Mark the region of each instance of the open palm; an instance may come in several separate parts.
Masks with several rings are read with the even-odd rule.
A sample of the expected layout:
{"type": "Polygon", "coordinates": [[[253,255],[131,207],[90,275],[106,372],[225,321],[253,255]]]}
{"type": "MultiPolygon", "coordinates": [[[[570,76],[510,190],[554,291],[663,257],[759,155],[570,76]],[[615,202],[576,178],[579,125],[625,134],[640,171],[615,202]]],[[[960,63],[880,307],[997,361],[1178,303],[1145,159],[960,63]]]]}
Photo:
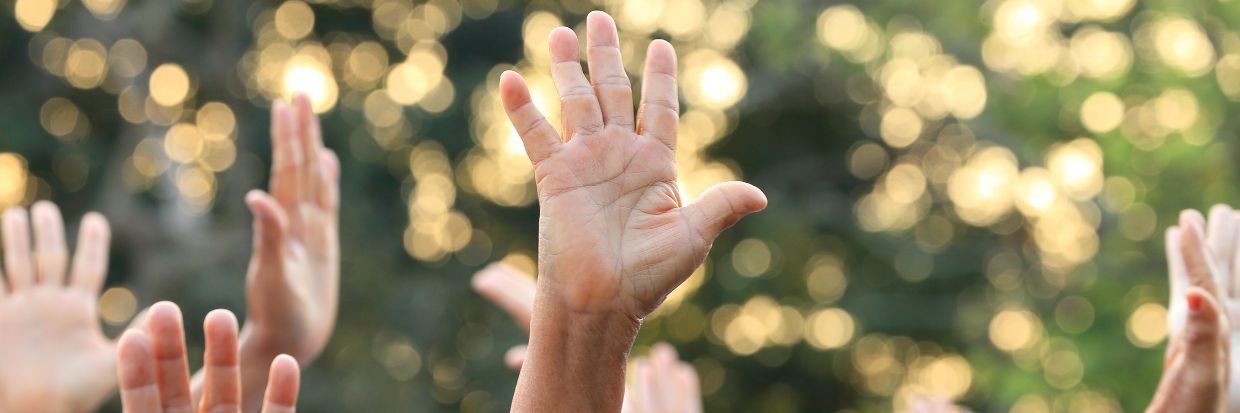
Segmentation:
{"type": "Polygon", "coordinates": [[[573,310],[593,313],[618,312],[635,319],[646,316],[703,261],[718,233],[748,214],[765,208],[766,200],[759,189],[741,182],[722,183],[704,193],[698,201],[684,206],[676,182],[675,151],[678,117],[675,52],[669,43],[659,40],[652,42],[647,54],[641,110],[634,121],[632,87],[623,68],[615,22],[604,13],[592,13],[587,20],[590,80],[581,72],[577,36],[567,28],[555,29],[550,38],[553,77],[560,94],[563,111],[563,139],[533,105],[526,84],[516,72],[505,72],[501,79],[501,96],[510,119],[519,133],[534,167],[540,206],[539,269],[554,295],[573,310]]]}
{"type": "Polygon", "coordinates": [[[97,297],[105,276],[110,235],[106,220],[98,214],[87,215],[82,222],[75,258],[71,269],[61,214],[53,204],[41,201],[33,207],[33,248],[30,233],[30,222],[25,211],[15,207],[4,214],[3,228],[5,257],[5,275],[0,283],[0,368],[0,411],[90,411],[105,401],[115,389],[115,377],[112,371],[115,364],[114,343],[102,334],[97,314],[97,297]]]}
{"type": "Polygon", "coordinates": [[[276,102],[272,110],[273,161],[270,194],[256,190],[247,195],[247,203],[255,215],[254,249],[247,278],[248,316],[246,340],[258,335],[272,353],[290,353],[305,365],[317,356],[329,339],[336,317],[339,282],[338,203],[337,193],[339,165],[334,153],[323,147],[318,117],[312,112],[309,99],[303,95],[295,98],[291,107],[283,102],[276,102]]]}

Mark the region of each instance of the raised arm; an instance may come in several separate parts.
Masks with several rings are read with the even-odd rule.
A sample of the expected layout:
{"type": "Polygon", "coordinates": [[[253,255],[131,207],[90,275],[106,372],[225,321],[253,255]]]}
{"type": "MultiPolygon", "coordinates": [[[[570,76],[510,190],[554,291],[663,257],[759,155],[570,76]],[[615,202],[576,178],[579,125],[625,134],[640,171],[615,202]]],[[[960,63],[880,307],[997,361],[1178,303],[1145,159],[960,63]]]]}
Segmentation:
{"type": "Polygon", "coordinates": [[[562,135],[539,113],[522,78],[513,71],[502,74],[499,91],[508,115],[534,165],[540,211],[538,264],[540,274],[532,318],[529,354],[519,378],[513,408],[517,411],[618,411],[621,405],[627,356],[643,317],[656,308],[662,300],[703,262],[717,234],[746,215],[763,209],[767,201],[759,189],[741,182],[724,183],[708,190],[694,203],[685,204],[676,183],[675,153],[678,117],[675,52],[669,43],[657,39],[648,48],[641,107],[634,118],[632,89],[622,63],[615,22],[606,13],[594,12],[587,19],[587,54],[591,78],[587,79],[580,64],[578,39],[571,29],[561,27],[551,32],[549,42],[553,79],[560,94],[564,124],[562,135]]]}
{"type": "MultiPolygon", "coordinates": [[[[667,412],[698,413],[702,412],[700,382],[696,372],[692,366],[680,360],[674,348],[666,343],[659,343],[652,347],[649,356],[637,358],[632,364],[637,366],[626,387],[622,413],[644,413],[667,412]]],[[[488,266],[474,275],[471,283],[475,291],[495,303],[509,314],[517,324],[528,331],[536,287],[534,278],[520,270],[501,263],[496,263],[488,266]]],[[[515,346],[506,353],[505,362],[510,368],[520,371],[526,355],[526,346],[515,346]]]]}

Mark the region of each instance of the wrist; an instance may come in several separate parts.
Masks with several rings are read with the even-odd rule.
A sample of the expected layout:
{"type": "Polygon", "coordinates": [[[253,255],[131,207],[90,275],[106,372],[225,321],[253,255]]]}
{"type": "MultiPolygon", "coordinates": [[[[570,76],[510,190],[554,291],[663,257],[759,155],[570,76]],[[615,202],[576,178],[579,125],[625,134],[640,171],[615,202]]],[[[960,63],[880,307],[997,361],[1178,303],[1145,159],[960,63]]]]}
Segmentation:
{"type": "Polygon", "coordinates": [[[627,357],[641,324],[639,319],[620,312],[585,312],[575,311],[553,296],[540,291],[535,300],[531,325],[528,355],[521,371],[513,404],[513,411],[619,411],[623,398],[627,357]]]}

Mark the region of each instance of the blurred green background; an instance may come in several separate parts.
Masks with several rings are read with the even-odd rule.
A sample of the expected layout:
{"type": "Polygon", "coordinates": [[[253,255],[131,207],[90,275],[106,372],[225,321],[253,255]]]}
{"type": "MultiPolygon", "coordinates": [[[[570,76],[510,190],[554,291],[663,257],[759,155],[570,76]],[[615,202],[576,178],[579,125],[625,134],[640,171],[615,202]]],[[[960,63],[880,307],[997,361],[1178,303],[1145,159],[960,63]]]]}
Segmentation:
{"type": "MultiPolygon", "coordinates": [[[[1226,1],[1104,0],[875,1],[745,0],[321,0],[284,2],[225,0],[3,0],[0,30],[0,207],[54,199],[73,222],[88,210],[102,211],[114,226],[112,266],[100,311],[112,335],[140,308],[165,298],[182,304],[190,327],[214,307],[243,312],[251,217],[241,200],[247,190],[265,187],[270,156],[268,107],[273,99],[307,91],[323,117],[327,145],[342,155],[342,309],[335,335],[320,360],[304,372],[301,411],[499,411],[507,409],[517,374],[502,367],[503,352],[526,337],[502,312],[470,291],[469,276],[485,264],[501,259],[533,272],[537,215],[529,164],[497,101],[499,71],[513,67],[527,75],[544,114],[559,114],[545,52],[546,34],[561,23],[581,31],[586,12],[602,8],[618,18],[627,67],[637,83],[647,41],[667,37],[680,54],[683,109],[678,165],[687,198],[722,180],[743,179],[765,190],[771,206],[720,237],[706,265],[648,320],[633,354],[662,339],[672,342],[700,373],[707,411],[899,411],[914,393],[949,399],[980,412],[1118,412],[1144,409],[1159,376],[1166,333],[1166,286],[1161,234],[1182,209],[1232,201],[1233,114],[1240,93],[1240,3],[1226,1]]],[[[201,344],[201,332],[191,328],[191,343],[201,344]]]]}

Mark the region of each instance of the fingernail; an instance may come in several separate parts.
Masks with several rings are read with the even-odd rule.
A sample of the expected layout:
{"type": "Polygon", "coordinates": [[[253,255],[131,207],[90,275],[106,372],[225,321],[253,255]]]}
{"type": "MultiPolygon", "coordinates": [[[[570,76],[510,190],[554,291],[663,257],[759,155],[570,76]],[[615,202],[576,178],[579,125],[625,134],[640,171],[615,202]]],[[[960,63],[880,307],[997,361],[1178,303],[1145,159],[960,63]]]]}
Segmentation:
{"type": "Polygon", "coordinates": [[[1202,297],[1199,295],[1193,294],[1187,296],[1188,305],[1191,311],[1196,311],[1200,310],[1202,303],[1202,297]]]}

